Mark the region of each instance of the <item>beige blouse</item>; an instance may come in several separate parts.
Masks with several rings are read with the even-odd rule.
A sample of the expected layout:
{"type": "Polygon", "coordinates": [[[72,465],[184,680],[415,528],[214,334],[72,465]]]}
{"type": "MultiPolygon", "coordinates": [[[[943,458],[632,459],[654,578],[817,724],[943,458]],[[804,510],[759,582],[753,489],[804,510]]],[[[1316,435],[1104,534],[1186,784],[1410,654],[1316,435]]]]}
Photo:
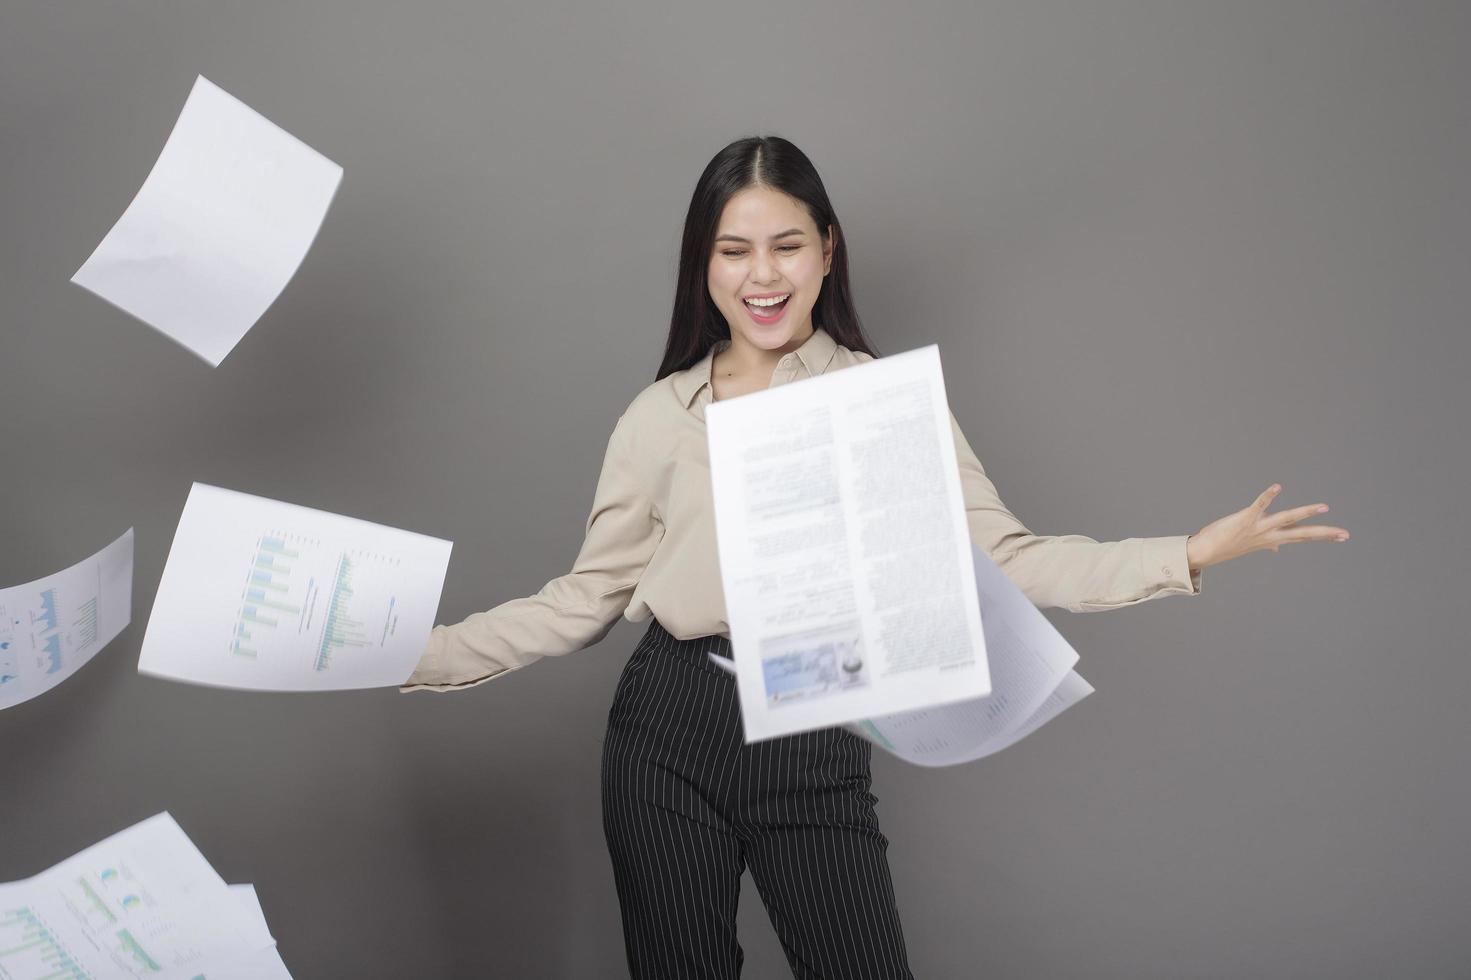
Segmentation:
{"type": "MultiPolygon", "coordinates": [[[[541,659],[581,650],[604,638],[621,615],[634,623],[654,616],[676,638],[729,633],[718,562],[703,408],[712,401],[711,369],[714,355],[730,341],[722,341],[695,365],[657,381],[640,392],[618,420],[610,437],[579,554],[570,572],[547,582],[536,595],[513,599],[450,626],[435,626],[420,662],[401,690],[457,690],[481,683],[541,659]]],[[[1077,612],[1116,609],[1172,594],[1200,595],[1200,573],[1189,570],[1184,535],[1101,542],[1082,535],[1046,536],[1032,534],[1003,504],[951,413],[951,419],[970,536],[1039,608],[1058,607],[1077,612]]],[[[782,357],[769,384],[776,386],[873,360],[869,354],[847,350],[819,327],[799,349],[782,357]]]]}

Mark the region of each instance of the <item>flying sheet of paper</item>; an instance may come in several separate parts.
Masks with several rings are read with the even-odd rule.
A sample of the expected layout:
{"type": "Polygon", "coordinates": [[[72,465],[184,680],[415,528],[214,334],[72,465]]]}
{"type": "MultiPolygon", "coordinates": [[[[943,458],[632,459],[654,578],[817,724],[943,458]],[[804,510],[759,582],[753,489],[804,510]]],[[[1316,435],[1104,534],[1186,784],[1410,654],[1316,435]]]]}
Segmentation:
{"type": "Polygon", "coordinates": [[[270,933],[258,896],[252,884],[232,884],[227,887],[239,901],[255,931],[251,935],[251,941],[261,944],[261,948],[239,960],[211,968],[206,980],[291,980],[290,974],[275,947],[277,943],[270,933]]]}
{"type": "Polygon", "coordinates": [[[261,946],[274,945],[276,941],[271,934],[257,893],[253,884],[229,884],[228,889],[238,901],[248,920],[254,928],[250,938],[261,946]]]}
{"type": "Polygon", "coordinates": [[[102,551],[62,571],[24,585],[0,589],[0,709],[9,707],[45,692],[74,673],[129,624],[131,616],[134,534],[131,528],[102,551]]]}
{"type": "Polygon", "coordinates": [[[989,694],[990,682],[961,487],[937,346],[930,346],[716,403],[706,409],[718,552],[747,742],[989,694]]]}
{"type": "Polygon", "coordinates": [[[1017,729],[999,737],[962,761],[968,761],[998,752],[1018,742],[1044,726],[1063,712],[1094,692],[1094,688],[1074,670],[1065,675],[1058,687],[1051,693],[1040,708],[1017,729]]]}
{"type": "Polygon", "coordinates": [[[168,813],[161,813],[103,840],[31,878],[0,886],[0,976],[17,980],[155,977],[164,980],[215,976],[214,967],[238,963],[261,950],[261,935],[251,916],[168,813]]]}
{"type": "Polygon", "coordinates": [[[451,550],[451,542],[309,508],[195,483],[185,504],[145,632],[138,668],[141,673],[214,686],[268,690],[329,690],[399,685],[413,672],[433,626],[451,550]]]}
{"type": "Polygon", "coordinates": [[[907,761],[926,766],[954,765],[981,758],[1014,743],[1093,690],[1072,668],[1080,658],[1061,634],[982,549],[972,544],[972,555],[994,691],[985,698],[864,720],[850,728],[907,761]],[[1061,696],[1054,697],[1069,676],[1074,678],[1061,696]]]}
{"type": "Polygon", "coordinates": [[[340,181],[342,168],[201,76],[196,81],[155,164],[130,205],[71,280],[165,334],[216,367],[277,298],[296,271],[315,238],[340,181]]]}
{"type": "Polygon", "coordinates": [[[256,951],[236,960],[223,963],[212,963],[206,974],[201,974],[202,980],[293,980],[276,948],[272,946],[256,951]]]}
{"type": "MultiPolygon", "coordinates": [[[[1020,741],[1093,692],[1094,688],[1075,671],[1070,671],[1037,711],[1014,731],[973,745],[968,754],[951,751],[940,754],[933,752],[934,744],[924,745],[924,723],[895,727],[907,728],[907,738],[900,736],[906,744],[898,744],[887,736],[884,729],[870,720],[848,723],[845,727],[906,761],[925,766],[952,765],[975,760],[993,754],[1020,741]]],[[[984,699],[927,711],[953,713],[952,719],[942,718],[928,727],[931,732],[943,732],[953,740],[953,733],[974,727],[968,716],[983,710],[984,699]]],[[[734,674],[734,666],[729,659],[710,652],[708,657],[723,669],[734,674]]]]}
{"type": "MultiPolygon", "coordinates": [[[[906,761],[923,766],[955,765],[985,757],[1021,740],[1094,691],[1091,685],[1073,670],[1078,654],[983,550],[971,544],[993,690],[987,697],[850,723],[845,727],[906,761]]],[[[711,653],[709,659],[728,671],[735,671],[729,660],[711,653]]]]}

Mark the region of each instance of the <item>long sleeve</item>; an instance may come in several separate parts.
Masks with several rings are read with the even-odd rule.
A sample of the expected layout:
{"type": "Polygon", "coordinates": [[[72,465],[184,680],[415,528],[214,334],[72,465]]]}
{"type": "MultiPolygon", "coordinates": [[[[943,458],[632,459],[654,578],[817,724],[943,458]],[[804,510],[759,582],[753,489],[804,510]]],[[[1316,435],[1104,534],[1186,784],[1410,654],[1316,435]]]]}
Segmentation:
{"type": "Polygon", "coordinates": [[[420,662],[400,690],[457,690],[479,684],[548,656],[562,655],[584,649],[604,638],[627,607],[636,586],[664,532],[644,488],[633,447],[632,425],[621,416],[609,440],[581,548],[570,572],[549,581],[535,595],[510,600],[487,611],[475,613],[456,625],[434,627],[420,662]]]}
{"type": "Polygon", "coordinates": [[[1186,549],[1187,535],[1134,538],[1104,543],[1083,535],[1044,536],[1034,534],[1005,507],[952,414],[951,420],[969,529],[974,544],[983,549],[1038,608],[1060,607],[1075,613],[1116,609],[1172,594],[1199,595],[1201,590],[1200,571],[1190,572],[1186,549]]]}

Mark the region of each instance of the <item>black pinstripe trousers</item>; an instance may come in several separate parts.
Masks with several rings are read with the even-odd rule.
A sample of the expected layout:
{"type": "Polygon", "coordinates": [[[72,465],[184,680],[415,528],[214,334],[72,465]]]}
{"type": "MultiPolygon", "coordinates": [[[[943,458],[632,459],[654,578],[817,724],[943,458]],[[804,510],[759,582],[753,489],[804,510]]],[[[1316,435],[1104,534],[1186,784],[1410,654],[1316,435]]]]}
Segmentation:
{"type": "Polygon", "coordinates": [[[741,871],[748,866],[796,978],[911,978],[886,855],[888,841],[879,829],[870,786],[870,743],[838,727],[745,744],[734,677],[708,661],[707,650],[730,656],[730,640],[718,635],[680,641],[653,619],[621,675],[610,712],[602,762],[603,821],[620,904],[628,963],[634,978],[737,978],[745,956],[735,934],[741,871]]]}

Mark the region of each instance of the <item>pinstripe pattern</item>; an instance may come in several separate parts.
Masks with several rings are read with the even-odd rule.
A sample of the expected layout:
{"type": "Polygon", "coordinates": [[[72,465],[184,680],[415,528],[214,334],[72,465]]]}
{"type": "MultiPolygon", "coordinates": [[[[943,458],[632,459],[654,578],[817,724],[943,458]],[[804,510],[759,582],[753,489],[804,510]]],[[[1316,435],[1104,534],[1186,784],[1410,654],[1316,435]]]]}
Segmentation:
{"type": "Polygon", "coordinates": [[[886,856],[888,841],[879,829],[870,786],[870,743],[843,729],[829,728],[745,745],[734,678],[706,659],[709,649],[729,657],[729,639],[718,635],[680,641],[653,620],[621,676],[610,712],[602,764],[603,821],[620,901],[629,969],[635,978],[738,978],[744,956],[735,934],[740,875],[747,863],[796,978],[911,979],[886,856]]]}

